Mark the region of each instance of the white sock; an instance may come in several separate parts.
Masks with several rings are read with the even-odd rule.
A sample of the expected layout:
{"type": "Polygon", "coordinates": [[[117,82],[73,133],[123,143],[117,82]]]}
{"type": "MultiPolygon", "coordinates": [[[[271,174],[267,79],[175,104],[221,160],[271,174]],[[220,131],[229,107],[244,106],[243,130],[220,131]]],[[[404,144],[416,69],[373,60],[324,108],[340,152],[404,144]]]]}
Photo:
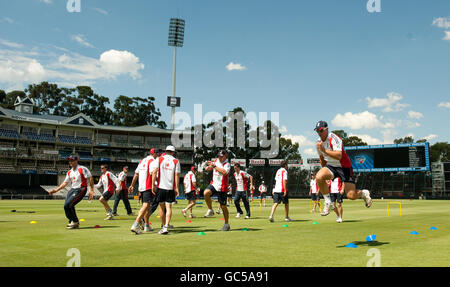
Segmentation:
{"type": "Polygon", "coordinates": [[[330,194],[325,194],[327,195],[323,195],[325,202],[325,204],[331,204],[331,201],[330,194]]]}

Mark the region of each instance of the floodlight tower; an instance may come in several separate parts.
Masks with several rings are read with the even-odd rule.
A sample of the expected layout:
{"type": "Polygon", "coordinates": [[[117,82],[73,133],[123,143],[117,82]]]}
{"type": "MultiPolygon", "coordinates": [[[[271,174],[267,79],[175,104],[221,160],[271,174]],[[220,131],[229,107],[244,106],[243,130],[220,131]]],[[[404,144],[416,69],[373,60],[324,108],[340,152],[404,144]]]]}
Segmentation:
{"type": "Polygon", "coordinates": [[[172,97],[169,97],[168,102],[168,106],[172,106],[171,123],[171,128],[173,131],[174,127],[175,107],[180,106],[180,98],[175,98],[176,86],[176,51],[177,47],[183,47],[184,35],[185,20],[177,18],[171,18],[170,21],[168,43],[168,45],[174,47],[173,68],[172,97]]]}

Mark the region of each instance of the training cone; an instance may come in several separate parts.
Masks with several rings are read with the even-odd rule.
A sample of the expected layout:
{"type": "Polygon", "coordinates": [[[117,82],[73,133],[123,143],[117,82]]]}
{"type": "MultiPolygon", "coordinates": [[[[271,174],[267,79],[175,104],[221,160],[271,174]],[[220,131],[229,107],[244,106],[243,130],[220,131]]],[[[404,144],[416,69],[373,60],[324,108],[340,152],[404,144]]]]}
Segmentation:
{"type": "Polygon", "coordinates": [[[370,235],[366,237],[366,241],[369,242],[374,241],[376,239],[376,235],[372,234],[373,235],[370,235]]]}
{"type": "Polygon", "coordinates": [[[224,221],[225,219],[226,218],[222,218],[220,219],[224,221]]]}
{"type": "Polygon", "coordinates": [[[430,230],[437,230],[437,228],[435,227],[430,227],[430,230]]]}
{"type": "Polygon", "coordinates": [[[286,224],[282,225],[282,227],[289,227],[287,226],[289,225],[286,224]]]}
{"type": "Polygon", "coordinates": [[[101,228],[101,226],[99,225],[95,225],[94,228],[101,228]]]}
{"type": "Polygon", "coordinates": [[[314,222],[311,224],[318,224],[318,222],[314,222]]]}
{"type": "Polygon", "coordinates": [[[416,231],[413,231],[409,233],[412,235],[416,235],[420,234],[416,231]]]}
{"type": "Polygon", "coordinates": [[[187,220],[186,223],[192,223],[192,221],[191,220],[187,220]]]}
{"type": "Polygon", "coordinates": [[[203,232],[199,232],[199,233],[196,234],[198,235],[207,235],[203,232]]]}
{"type": "Polygon", "coordinates": [[[248,228],[243,228],[240,230],[244,231],[248,231],[248,228]]]}
{"type": "Polygon", "coordinates": [[[80,219],[80,222],[85,222],[85,219],[80,219]]]}
{"type": "Polygon", "coordinates": [[[357,245],[353,243],[349,243],[344,247],[349,248],[357,248],[357,245]]]}
{"type": "Polygon", "coordinates": [[[158,218],[160,218],[159,214],[157,217],[158,218]]]}
{"type": "Polygon", "coordinates": [[[30,221],[30,224],[36,224],[38,222],[34,221],[30,221]]]}

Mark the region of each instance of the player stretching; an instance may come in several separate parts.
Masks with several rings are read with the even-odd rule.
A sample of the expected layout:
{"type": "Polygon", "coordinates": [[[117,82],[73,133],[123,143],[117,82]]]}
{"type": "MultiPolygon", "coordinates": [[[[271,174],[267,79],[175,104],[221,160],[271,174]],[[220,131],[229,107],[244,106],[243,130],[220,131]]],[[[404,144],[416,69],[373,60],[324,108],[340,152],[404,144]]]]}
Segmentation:
{"type": "Polygon", "coordinates": [[[237,213],[236,218],[240,218],[243,212],[240,206],[240,200],[242,199],[245,208],[247,213],[245,219],[250,219],[250,208],[247,193],[247,180],[250,179],[250,189],[254,188],[253,187],[253,177],[246,172],[240,170],[240,164],[235,162],[234,167],[235,172],[234,177],[236,181],[236,193],[234,202],[236,207],[237,213]]]}
{"type": "Polygon", "coordinates": [[[169,225],[172,215],[172,203],[175,202],[177,196],[179,196],[179,175],[181,171],[179,160],[174,157],[175,153],[175,147],[170,145],[166,147],[164,156],[159,157],[157,161],[158,167],[153,170],[152,175],[153,192],[157,188],[156,199],[160,206],[160,216],[163,227],[158,233],[161,234],[168,234],[169,225]]]}
{"type": "Polygon", "coordinates": [[[154,148],[150,150],[150,155],[146,157],[140,161],[137,167],[129,189],[128,188],[129,193],[133,193],[135,184],[139,180],[138,190],[142,195],[142,206],[137,216],[136,220],[132,226],[130,230],[137,234],[141,234],[142,232],[139,225],[144,218],[144,231],[149,232],[153,230],[153,229],[149,223],[149,212],[150,204],[154,201],[154,196],[152,192],[152,176],[151,172],[154,165],[152,165],[158,155],[154,148]]]}
{"type": "Polygon", "coordinates": [[[369,208],[372,204],[369,190],[356,190],[355,182],[353,176],[353,171],[351,162],[348,156],[345,152],[342,140],[336,135],[328,131],[328,124],[324,121],[318,121],[314,130],[319,134],[319,139],[316,145],[322,167],[316,175],[316,179],[320,191],[324,197],[325,205],[321,214],[323,216],[330,214],[330,208],[331,202],[326,180],[332,180],[338,176],[344,183],[344,190],[348,199],[353,200],[361,198],[365,201],[365,206],[369,208]]]}
{"type": "Polygon", "coordinates": [[[79,228],[79,221],[76,213],[75,206],[77,204],[81,201],[86,194],[88,185],[87,180],[89,180],[89,184],[90,190],[89,199],[92,200],[94,193],[94,184],[93,179],[89,170],[85,167],[78,164],[78,156],[73,155],[67,158],[67,159],[71,168],[67,173],[64,182],[60,186],[53,190],[49,191],[49,195],[55,193],[66,187],[71,182],[71,188],[68,193],[65,201],[64,208],[66,216],[69,220],[69,224],[67,225],[67,229],[75,229],[79,228]]]}
{"type": "Polygon", "coordinates": [[[274,222],[273,216],[275,212],[278,205],[283,202],[285,206],[285,221],[293,221],[289,216],[289,203],[287,185],[288,178],[287,169],[288,166],[286,160],[282,160],[280,169],[276,173],[275,179],[276,181],[275,187],[273,190],[273,199],[274,203],[272,209],[269,219],[270,222],[274,222]]]}
{"type": "Polygon", "coordinates": [[[210,217],[214,215],[214,211],[212,210],[212,206],[211,195],[217,194],[219,203],[221,208],[223,212],[225,223],[221,231],[230,231],[229,218],[229,212],[227,208],[228,177],[230,170],[230,165],[227,159],[228,153],[226,150],[221,150],[218,154],[218,158],[214,162],[208,161],[207,164],[208,166],[204,169],[207,171],[213,171],[213,178],[210,185],[205,189],[204,194],[205,201],[208,207],[208,210],[204,217],[210,217]]]}
{"type": "Polygon", "coordinates": [[[260,196],[261,198],[260,197],[261,203],[260,201],[261,205],[264,201],[264,208],[266,205],[266,200],[267,188],[264,183],[264,181],[262,181],[261,185],[259,187],[260,196]]]}
{"type": "Polygon", "coordinates": [[[182,213],[185,218],[188,210],[189,210],[189,218],[193,218],[195,217],[192,212],[192,207],[195,206],[196,198],[196,193],[199,194],[200,190],[201,189],[197,188],[196,181],[195,173],[196,169],[193,165],[190,171],[186,174],[183,181],[185,190],[185,194],[186,198],[188,201],[188,206],[180,211],[182,212],[182,213]]]}
{"type": "Polygon", "coordinates": [[[309,194],[311,197],[312,202],[313,200],[313,205],[312,212],[314,213],[316,210],[317,204],[321,210],[320,197],[318,185],[315,178],[315,175],[312,175],[311,178],[310,185],[310,189],[309,194]]]}
{"type": "Polygon", "coordinates": [[[105,220],[113,220],[113,213],[108,203],[108,201],[113,194],[116,190],[120,190],[120,186],[117,178],[112,173],[108,171],[108,165],[102,163],[101,168],[102,174],[99,179],[99,182],[95,186],[97,189],[103,186],[103,193],[99,200],[103,205],[107,213],[105,220]]]}
{"type": "Polygon", "coordinates": [[[118,216],[117,212],[117,208],[120,201],[121,200],[123,200],[127,213],[127,215],[131,216],[134,215],[132,211],[128,197],[128,192],[126,184],[128,168],[128,166],[124,166],[122,172],[118,174],[118,179],[120,187],[120,190],[116,192],[115,200],[113,208],[113,214],[114,216],[118,216]]]}
{"type": "Polygon", "coordinates": [[[338,177],[331,182],[330,191],[330,198],[332,203],[331,207],[335,212],[337,216],[336,222],[341,223],[342,223],[343,209],[342,205],[343,201],[343,198],[344,188],[342,180],[338,177]]]}

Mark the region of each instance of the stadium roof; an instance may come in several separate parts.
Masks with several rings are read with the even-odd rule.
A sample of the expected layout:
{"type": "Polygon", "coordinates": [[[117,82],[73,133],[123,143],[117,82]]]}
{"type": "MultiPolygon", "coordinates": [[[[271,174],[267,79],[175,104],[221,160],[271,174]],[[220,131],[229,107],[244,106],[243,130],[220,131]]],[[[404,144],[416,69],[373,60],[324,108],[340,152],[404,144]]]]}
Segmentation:
{"type": "Polygon", "coordinates": [[[54,125],[71,126],[75,126],[88,128],[100,130],[105,130],[125,132],[155,133],[167,134],[171,134],[173,130],[163,129],[147,125],[135,127],[114,126],[100,125],[95,122],[89,117],[82,113],[76,115],[71,117],[52,115],[30,114],[19,112],[15,110],[7,109],[0,107],[0,118],[7,118],[12,120],[25,121],[37,123],[41,123],[54,125]]]}

